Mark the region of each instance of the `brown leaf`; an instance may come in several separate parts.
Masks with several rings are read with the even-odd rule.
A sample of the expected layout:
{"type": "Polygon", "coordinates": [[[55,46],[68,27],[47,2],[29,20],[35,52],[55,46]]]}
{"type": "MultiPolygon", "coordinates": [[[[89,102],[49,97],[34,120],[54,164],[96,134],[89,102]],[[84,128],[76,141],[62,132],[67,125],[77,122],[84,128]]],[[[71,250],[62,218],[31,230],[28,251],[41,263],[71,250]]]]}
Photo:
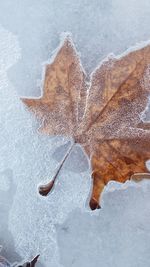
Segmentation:
{"type": "Polygon", "coordinates": [[[42,120],[43,124],[40,130],[45,133],[48,134],[65,135],[70,137],[74,134],[75,128],[81,120],[81,114],[84,110],[83,106],[85,103],[85,97],[83,97],[86,86],[85,81],[85,75],[80,63],[80,61],[75,49],[70,39],[66,39],[63,45],[58,52],[52,64],[46,66],[43,96],[38,99],[23,99],[23,102],[35,112],[38,117],[42,120]],[[80,114],[78,115],[79,103],[82,102],[80,114]]]}
{"type": "MultiPolygon", "coordinates": [[[[46,66],[43,94],[39,99],[23,99],[23,101],[36,115],[42,121],[41,131],[47,134],[65,135],[74,139],[74,141],[81,144],[91,161],[93,184],[93,189],[90,204],[91,209],[99,208],[99,198],[106,184],[111,180],[123,182],[131,178],[139,180],[138,172],[143,177],[150,178],[150,174],[145,165],[146,160],[150,159],[150,124],[142,121],[140,116],[146,107],[150,90],[149,82],[146,82],[145,75],[149,69],[150,59],[150,45],[129,52],[119,57],[112,56],[103,61],[91,76],[90,83],[87,82],[84,71],[81,65],[79,57],[72,42],[68,36],[58,51],[52,63],[46,66]]],[[[59,170],[52,181],[45,187],[43,187],[43,194],[47,193],[52,189],[59,170]]],[[[59,171],[69,153],[73,146],[70,149],[60,165],[59,171]]]]}

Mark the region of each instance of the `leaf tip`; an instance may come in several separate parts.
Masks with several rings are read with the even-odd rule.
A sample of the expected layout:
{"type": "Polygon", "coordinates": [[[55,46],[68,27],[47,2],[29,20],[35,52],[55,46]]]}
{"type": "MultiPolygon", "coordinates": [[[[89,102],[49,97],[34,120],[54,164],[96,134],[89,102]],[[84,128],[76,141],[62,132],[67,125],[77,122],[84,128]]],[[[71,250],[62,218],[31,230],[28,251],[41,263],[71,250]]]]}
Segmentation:
{"type": "Polygon", "coordinates": [[[89,205],[91,209],[91,210],[100,209],[101,207],[97,201],[96,199],[92,198],[90,201],[89,205]]]}

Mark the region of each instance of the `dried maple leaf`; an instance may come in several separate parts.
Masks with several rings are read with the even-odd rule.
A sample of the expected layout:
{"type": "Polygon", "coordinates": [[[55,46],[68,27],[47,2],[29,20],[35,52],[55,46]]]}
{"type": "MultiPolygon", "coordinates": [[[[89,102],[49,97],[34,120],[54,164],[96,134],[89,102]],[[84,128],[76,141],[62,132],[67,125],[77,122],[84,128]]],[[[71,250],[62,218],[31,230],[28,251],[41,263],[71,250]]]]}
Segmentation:
{"type": "MultiPolygon", "coordinates": [[[[23,99],[23,101],[36,115],[42,122],[41,131],[46,134],[53,135],[63,135],[74,138],[74,143],[80,143],[91,160],[93,184],[93,189],[90,204],[91,209],[99,208],[99,199],[105,185],[111,180],[115,180],[120,182],[124,182],[131,177],[138,180],[140,178],[150,178],[150,174],[146,167],[145,163],[150,157],[150,124],[142,122],[140,115],[144,110],[148,102],[148,95],[150,91],[150,86],[148,81],[146,81],[146,73],[149,69],[150,59],[150,45],[146,45],[142,48],[133,50],[118,57],[111,56],[104,60],[101,64],[92,74],[90,78],[90,83],[87,81],[85,73],[81,65],[79,57],[73,44],[70,38],[66,38],[64,42],[58,51],[52,63],[46,66],[43,95],[39,98],[33,99],[23,99]]],[[[41,186],[39,191],[42,195],[46,195],[50,191],[53,186],[57,176],[72,147],[71,147],[62,162],[53,180],[45,186],[41,186]]]]}

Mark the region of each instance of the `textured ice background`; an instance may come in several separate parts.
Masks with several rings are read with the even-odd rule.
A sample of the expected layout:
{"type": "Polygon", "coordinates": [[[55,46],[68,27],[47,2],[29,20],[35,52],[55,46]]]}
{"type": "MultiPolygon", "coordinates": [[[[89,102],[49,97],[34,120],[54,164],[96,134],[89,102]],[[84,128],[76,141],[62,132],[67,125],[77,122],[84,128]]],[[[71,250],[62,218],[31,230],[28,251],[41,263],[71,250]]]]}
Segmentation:
{"type": "MultiPolygon", "coordinates": [[[[102,210],[94,212],[88,210],[86,204],[90,189],[90,174],[87,161],[80,149],[76,146],[62,170],[54,191],[48,198],[39,197],[37,191],[38,184],[52,176],[60,158],[69,145],[68,140],[55,138],[48,138],[37,133],[37,124],[19,100],[19,95],[40,95],[42,63],[49,58],[51,53],[57,46],[59,42],[59,34],[63,31],[71,31],[77,48],[81,53],[81,57],[84,67],[88,73],[110,52],[117,54],[122,52],[130,46],[142,41],[150,39],[149,27],[150,19],[150,0],[141,1],[129,0],[125,2],[120,0],[70,1],[46,0],[34,1],[5,0],[0,2],[0,135],[0,242],[3,246],[3,254],[11,261],[30,258],[37,253],[41,253],[41,260],[39,266],[51,267],[79,267],[83,266],[90,267],[101,266],[130,267],[148,267],[150,263],[149,223],[150,219],[150,185],[147,180],[137,184],[129,182],[123,185],[116,183],[111,183],[103,195],[102,204],[102,210]]],[[[150,118],[148,112],[146,118],[150,118]]]]}
{"type": "Polygon", "coordinates": [[[103,202],[102,209],[94,216],[90,213],[84,212],[78,209],[74,210],[63,224],[57,226],[57,234],[60,257],[60,262],[66,267],[71,267],[69,266],[78,267],[78,266],[95,267],[99,266],[106,267],[112,266],[119,267],[148,267],[150,263],[150,257],[149,253],[150,247],[150,226],[149,222],[150,218],[150,206],[149,202],[150,198],[150,184],[146,182],[139,185],[133,185],[127,181],[125,185],[121,185],[111,182],[103,196],[103,202]],[[112,191],[110,190],[118,187],[118,190],[112,191]]]}

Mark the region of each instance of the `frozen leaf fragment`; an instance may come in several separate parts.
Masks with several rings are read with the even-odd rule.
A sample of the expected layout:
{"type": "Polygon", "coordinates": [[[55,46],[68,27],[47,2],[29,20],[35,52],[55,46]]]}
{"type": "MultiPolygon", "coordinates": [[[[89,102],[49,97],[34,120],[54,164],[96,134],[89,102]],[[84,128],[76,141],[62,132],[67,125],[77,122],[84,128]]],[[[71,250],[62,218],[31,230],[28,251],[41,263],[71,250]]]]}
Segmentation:
{"type": "MultiPolygon", "coordinates": [[[[142,173],[141,177],[149,178],[150,174],[146,167],[145,163],[150,157],[150,124],[142,122],[140,115],[145,109],[148,102],[148,98],[150,91],[150,84],[144,85],[143,80],[150,63],[150,45],[148,44],[141,48],[133,50],[118,57],[112,56],[105,59],[94,71],[90,77],[90,83],[87,81],[86,76],[71,38],[67,37],[59,49],[52,63],[46,66],[43,94],[40,98],[34,99],[22,99],[31,111],[34,112],[42,124],[40,131],[49,135],[62,135],[72,137],[75,143],[81,144],[91,162],[92,171],[93,187],[92,193],[90,201],[90,206],[93,210],[100,207],[99,200],[102,192],[104,188],[110,180],[114,180],[124,182],[131,177],[135,179],[142,173]]],[[[52,188],[56,178],[63,164],[73,147],[73,144],[63,160],[62,161],[54,179],[45,186],[40,187],[40,193],[46,195],[52,188]]]]}

